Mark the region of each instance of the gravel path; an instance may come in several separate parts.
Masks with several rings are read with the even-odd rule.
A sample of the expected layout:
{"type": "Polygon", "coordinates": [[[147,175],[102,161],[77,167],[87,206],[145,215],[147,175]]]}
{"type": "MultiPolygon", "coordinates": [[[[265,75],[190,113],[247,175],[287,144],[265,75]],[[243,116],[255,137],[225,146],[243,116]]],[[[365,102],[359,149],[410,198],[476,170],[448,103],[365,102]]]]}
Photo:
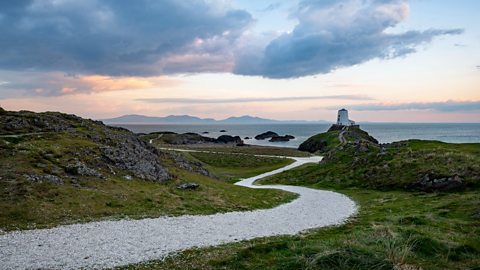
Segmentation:
{"type": "Polygon", "coordinates": [[[240,181],[237,185],[253,188],[274,188],[299,193],[299,198],[289,203],[270,209],[199,216],[162,217],[152,219],[107,221],[61,226],[50,229],[11,232],[0,236],[0,269],[66,269],[89,268],[107,268],[163,258],[172,253],[195,247],[203,247],[261,237],[280,235],[292,235],[311,228],[340,224],[357,211],[356,204],[344,195],[333,192],[312,189],[301,187],[280,185],[256,186],[252,184],[257,179],[296,167],[306,163],[320,161],[319,157],[293,158],[296,162],[277,170],[240,181]]]}

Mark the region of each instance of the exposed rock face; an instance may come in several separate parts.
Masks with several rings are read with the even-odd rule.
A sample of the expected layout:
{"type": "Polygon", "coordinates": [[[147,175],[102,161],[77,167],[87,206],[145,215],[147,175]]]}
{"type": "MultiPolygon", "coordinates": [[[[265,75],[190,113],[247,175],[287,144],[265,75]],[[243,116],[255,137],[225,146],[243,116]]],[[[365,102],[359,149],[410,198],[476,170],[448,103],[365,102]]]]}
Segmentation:
{"type": "Polygon", "coordinates": [[[450,176],[437,176],[426,174],[421,178],[421,180],[415,183],[408,185],[407,188],[412,189],[428,192],[439,191],[449,191],[458,190],[466,187],[466,185],[458,175],[450,176]]]}
{"type": "Polygon", "coordinates": [[[184,156],[178,153],[174,152],[168,152],[167,155],[172,158],[177,166],[188,171],[194,172],[203,175],[207,176],[212,177],[212,174],[206,169],[203,166],[200,162],[187,160],[184,156]]]}
{"type": "MultiPolygon", "coordinates": [[[[89,176],[102,178],[101,171],[113,172],[117,169],[129,171],[138,178],[154,181],[165,181],[171,178],[167,170],[161,162],[162,155],[156,148],[141,140],[133,133],[123,128],[109,127],[98,121],[83,119],[77,116],[58,113],[37,113],[21,111],[22,112],[5,112],[0,119],[0,134],[11,134],[21,136],[23,134],[38,133],[45,137],[59,137],[62,141],[57,146],[59,151],[66,154],[58,158],[48,153],[42,154],[54,168],[60,168],[60,172],[54,172],[58,177],[66,173],[70,175],[89,176]],[[81,145],[74,151],[69,151],[69,142],[75,142],[81,145]]],[[[43,181],[44,177],[39,179],[43,181]]],[[[54,183],[55,179],[51,179],[54,183]]]]}
{"type": "Polygon", "coordinates": [[[159,158],[158,154],[143,148],[128,144],[126,145],[121,145],[114,147],[107,146],[102,148],[103,157],[114,166],[132,172],[136,177],[153,181],[162,181],[168,179],[169,177],[168,171],[159,163],[159,158]]]}
{"type": "Polygon", "coordinates": [[[265,132],[255,136],[254,138],[257,140],[263,140],[274,137],[275,136],[279,136],[278,134],[272,131],[268,131],[266,132],[265,132]]]}
{"type": "Polygon", "coordinates": [[[270,142],[284,142],[291,141],[289,140],[296,138],[293,136],[289,135],[286,135],[282,136],[275,136],[271,137],[270,142]]]}
{"type": "Polygon", "coordinates": [[[314,153],[318,151],[322,151],[327,147],[327,143],[325,140],[321,139],[315,140],[310,140],[310,139],[300,144],[300,145],[298,149],[301,151],[310,152],[310,153],[314,153]]]}

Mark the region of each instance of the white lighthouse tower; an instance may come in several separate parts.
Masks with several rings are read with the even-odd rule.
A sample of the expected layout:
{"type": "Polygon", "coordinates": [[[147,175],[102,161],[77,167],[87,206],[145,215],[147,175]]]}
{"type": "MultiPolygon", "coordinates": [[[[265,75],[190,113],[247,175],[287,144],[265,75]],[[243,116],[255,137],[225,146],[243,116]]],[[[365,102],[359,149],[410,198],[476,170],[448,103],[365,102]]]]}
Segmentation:
{"type": "Polygon", "coordinates": [[[355,122],[351,120],[349,120],[348,113],[349,112],[345,109],[342,109],[338,111],[337,121],[337,125],[346,126],[350,126],[355,125],[355,122]]]}

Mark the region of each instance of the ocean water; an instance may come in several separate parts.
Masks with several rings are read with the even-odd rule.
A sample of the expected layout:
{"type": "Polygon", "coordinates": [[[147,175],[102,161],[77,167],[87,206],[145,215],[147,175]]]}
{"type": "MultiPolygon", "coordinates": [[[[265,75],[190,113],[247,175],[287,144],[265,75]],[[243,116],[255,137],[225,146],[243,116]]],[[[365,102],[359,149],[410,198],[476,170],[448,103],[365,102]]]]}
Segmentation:
{"type": "MultiPolygon", "coordinates": [[[[161,131],[170,131],[179,133],[192,132],[215,138],[225,134],[234,136],[239,135],[247,144],[290,147],[295,148],[304,141],[311,136],[326,131],[332,124],[268,124],[238,125],[217,125],[213,124],[209,125],[150,125],[140,124],[138,125],[126,124],[124,125],[117,125],[128,129],[137,133],[147,133],[161,131]],[[252,138],[257,135],[267,131],[273,131],[281,135],[290,134],[296,138],[288,142],[280,142],[272,143],[267,140],[244,139],[244,137],[248,137],[252,138]],[[228,131],[221,134],[220,130],[228,131]],[[204,132],[210,132],[207,134],[201,134],[204,132]]],[[[435,140],[453,143],[480,143],[480,124],[454,123],[428,123],[424,124],[416,123],[366,123],[360,125],[362,129],[368,132],[382,143],[388,143],[401,140],[414,139],[435,140]]]]}

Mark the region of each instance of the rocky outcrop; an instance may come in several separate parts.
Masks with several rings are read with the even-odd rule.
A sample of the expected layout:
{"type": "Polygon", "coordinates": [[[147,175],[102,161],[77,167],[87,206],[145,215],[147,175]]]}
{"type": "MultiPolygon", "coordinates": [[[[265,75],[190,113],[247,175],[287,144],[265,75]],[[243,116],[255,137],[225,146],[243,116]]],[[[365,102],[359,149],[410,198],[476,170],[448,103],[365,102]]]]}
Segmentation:
{"type": "Polygon", "coordinates": [[[266,132],[265,132],[255,136],[254,138],[257,140],[263,140],[271,138],[275,136],[279,136],[278,134],[272,131],[268,131],[266,132]]]}
{"type": "MultiPolygon", "coordinates": [[[[162,155],[156,148],[141,140],[134,134],[126,129],[106,126],[102,122],[85,119],[72,115],[51,112],[39,113],[22,111],[18,112],[6,112],[0,119],[0,134],[12,134],[16,136],[21,136],[31,134],[39,134],[45,138],[55,138],[60,139],[56,146],[58,154],[44,153],[47,149],[38,149],[40,159],[35,164],[47,163],[51,165],[38,168],[61,177],[69,177],[82,176],[103,178],[101,171],[114,174],[115,170],[125,170],[137,177],[142,179],[161,182],[172,178],[162,163],[162,155]],[[71,149],[71,142],[77,145],[75,149],[71,149]]],[[[37,137],[29,137],[28,140],[35,140],[37,137]]],[[[30,177],[34,182],[36,177],[30,177]]],[[[45,177],[37,178],[43,181],[45,177]]]]}
{"type": "Polygon", "coordinates": [[[203,166],[201,162],[195,161],[187,160],[183,155],[176,152],[169,152],[165,154],[172,159],[173,159],[177,167],[181,168],[185,170],[197,173],[206,176],[213,177],[211,173],[206,169],[203,166]]]}
{"type": "Polygon", "coordinates": [[[290,141],[290,140],[295,138],[294,136],[290,135],[286,135],[282,136],[275,136],[271,137],[270,142],[286,142],[290,141]]]}
{"type": "Polygon", "coordinates": [[[65,171],[70,174],[73,175],[90,176],[94,177],[101,178],[103,177],[101,173],[94,169],[89,167],[84,163],[77,160],[75,163],[67,165],[65,168],[65,171]]]}
{"type": "Polygon", "coordinates": [[[306,152],[314,153],[318,151],[324,151],[325,148],[326,150],[327,144],[326,140],[322,139],[313,139],[311,138],[299,145],[298,150],[306,152]]]}
{"type": "Polygon", "coordinates": [[[222,135],[215,140],[216,143],[229,144],[243,144],[243,140],[238,136],[222,135]]]}
{"type": "Polygon", "coordinates": [[[428,174],[424,174],[418,182],[413,183],[407,186],[408,189],[412,189],[417,190],[428,192],[439,191],[452,191],[462,189],[466,187],[466,185],[458,175],[448,176],[437,176],[428,174]]]}

